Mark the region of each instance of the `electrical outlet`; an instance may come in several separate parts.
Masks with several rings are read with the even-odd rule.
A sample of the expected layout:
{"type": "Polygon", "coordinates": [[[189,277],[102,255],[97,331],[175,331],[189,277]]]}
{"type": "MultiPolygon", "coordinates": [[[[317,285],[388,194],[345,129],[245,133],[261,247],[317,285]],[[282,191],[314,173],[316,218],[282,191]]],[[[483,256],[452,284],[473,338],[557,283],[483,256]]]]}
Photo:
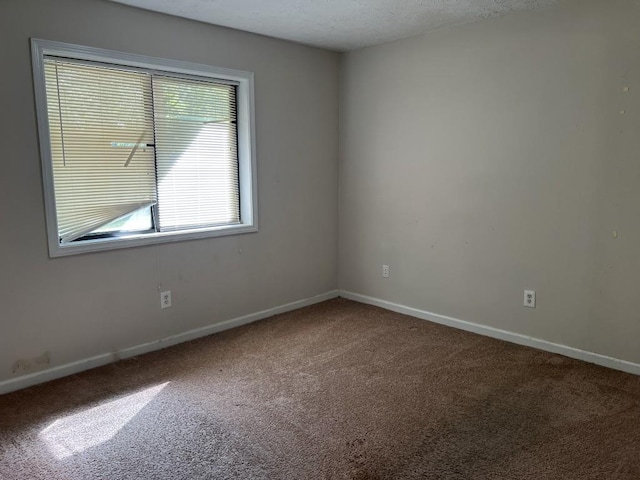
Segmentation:
{"type": "Polygon", "coordinates": [[[382,277],[385,278],[389,278],[390,274],[390,269],[388,265],[382,265],[382,277]]]}
{"type": "Polygon", "coordinates": [[[532,308],[536,308],[536,292],[532,290],[525,290],[524,293],[524,306],[527,307],[532,308]]]}
{"type": "Polygon", "coordinates": [[[160,292],[161,304],[161,308],[163,309],[172,307],[171,291],[160,292]]]}

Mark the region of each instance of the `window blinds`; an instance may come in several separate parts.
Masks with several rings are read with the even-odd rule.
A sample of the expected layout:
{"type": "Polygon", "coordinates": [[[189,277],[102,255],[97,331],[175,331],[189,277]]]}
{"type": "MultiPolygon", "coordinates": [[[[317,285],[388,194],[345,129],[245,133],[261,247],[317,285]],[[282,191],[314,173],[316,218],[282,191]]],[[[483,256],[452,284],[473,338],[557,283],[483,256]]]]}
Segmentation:
{"type": "Polygon", "coordinates": [[[53,58],[45,58],[45,74],[55,196],[60,244],[68,243],[110,222],[137,210],[155,204],[157,200],[154,158],[153,107],[150,75],[142,72],[129,71],[53,58]]]}
{"type": "Polygon", "coordinates": [[[45,57],[45,76],[59,240],[61,244],[72,242],[92,232],[100,233],[113,222],[138,210],[155,205],[155,231],[172,231],[240,223],[240,207],[236,110],[236,85],[169,76],[53,57],[45,57]]]}
{"type": "Polygon", "coordinates": [[[158,214],[160,231],[201,228],[225,224],[236,224],[240,222],[236,110],[236,87],[232,85],[154,75],[153,87],[158,185],[158,214]]]}

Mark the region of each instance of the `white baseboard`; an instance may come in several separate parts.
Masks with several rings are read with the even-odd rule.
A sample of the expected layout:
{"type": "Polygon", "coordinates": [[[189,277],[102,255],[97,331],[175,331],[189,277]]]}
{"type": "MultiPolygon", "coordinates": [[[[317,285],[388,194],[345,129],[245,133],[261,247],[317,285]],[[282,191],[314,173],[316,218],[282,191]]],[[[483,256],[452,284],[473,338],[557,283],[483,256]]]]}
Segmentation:
{"type": "Polygon", "coordinates": [[[291,311],[338,297],[340,292],[335,290],[309,298],[232,319],[175,335],[159,340],[123,349],[116,352],[111,352],[33,373],[10,379],[0,382],[0,395],[50,381],[111,363],[123,359],[129,358],[182,343],[260,320],[279,314],[291,311]]]}
{"type": "Polygon", "coordinates": [[[459,329],[525,346],[531,347],[564,356],[640,376],[640,364],[622,360],[535,338],[499,329],[421,310],[372,297],[347,291],[341,290],[340,297],[371,305],[377,306],[388,310],[459,329]]]}
{"type": "Polygon", "coordinates": [[[129,358],[189,341],[287,312],[335,298],[339,296],[348,299],[380,307],[388,310],[459,329],[525,346],[531,347],[640,376],[640,364],[630,362],[527,336],[438,314],[343,290],[333,290],[320,295],[265,310],[175,335],[156,341],[100,355],[10,379],[0,382],[0,395],[50,381],[111,363],[121,359],[129,358]]]}

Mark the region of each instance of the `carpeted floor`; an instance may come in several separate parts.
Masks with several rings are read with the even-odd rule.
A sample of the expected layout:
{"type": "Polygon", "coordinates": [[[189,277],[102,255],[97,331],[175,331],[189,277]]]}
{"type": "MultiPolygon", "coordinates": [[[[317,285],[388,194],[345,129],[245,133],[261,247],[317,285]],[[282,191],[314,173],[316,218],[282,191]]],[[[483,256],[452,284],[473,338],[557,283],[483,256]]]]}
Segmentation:
{"type": "Polygon", "coordinates": [[[0,477],[4,479],[376,479],[640,479],[640,378],[550,354],[463,332],[342,299],[337,299],[182,345],[0,397],[0,477]]]}

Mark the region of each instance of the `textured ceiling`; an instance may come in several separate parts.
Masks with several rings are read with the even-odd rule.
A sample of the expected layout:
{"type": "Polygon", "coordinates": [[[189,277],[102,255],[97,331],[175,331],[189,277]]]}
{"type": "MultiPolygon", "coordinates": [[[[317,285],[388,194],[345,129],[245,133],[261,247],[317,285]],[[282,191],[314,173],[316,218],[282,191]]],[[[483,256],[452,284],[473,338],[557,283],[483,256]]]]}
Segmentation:
{"type": "Polygon", "coordinates": [[[339,51],[350,50],[407,37],[438,28],[466,23],[515,11],[529,10],[548,6],[558,0],[112,0],[120,3],[210,23],[339,51]]]}

